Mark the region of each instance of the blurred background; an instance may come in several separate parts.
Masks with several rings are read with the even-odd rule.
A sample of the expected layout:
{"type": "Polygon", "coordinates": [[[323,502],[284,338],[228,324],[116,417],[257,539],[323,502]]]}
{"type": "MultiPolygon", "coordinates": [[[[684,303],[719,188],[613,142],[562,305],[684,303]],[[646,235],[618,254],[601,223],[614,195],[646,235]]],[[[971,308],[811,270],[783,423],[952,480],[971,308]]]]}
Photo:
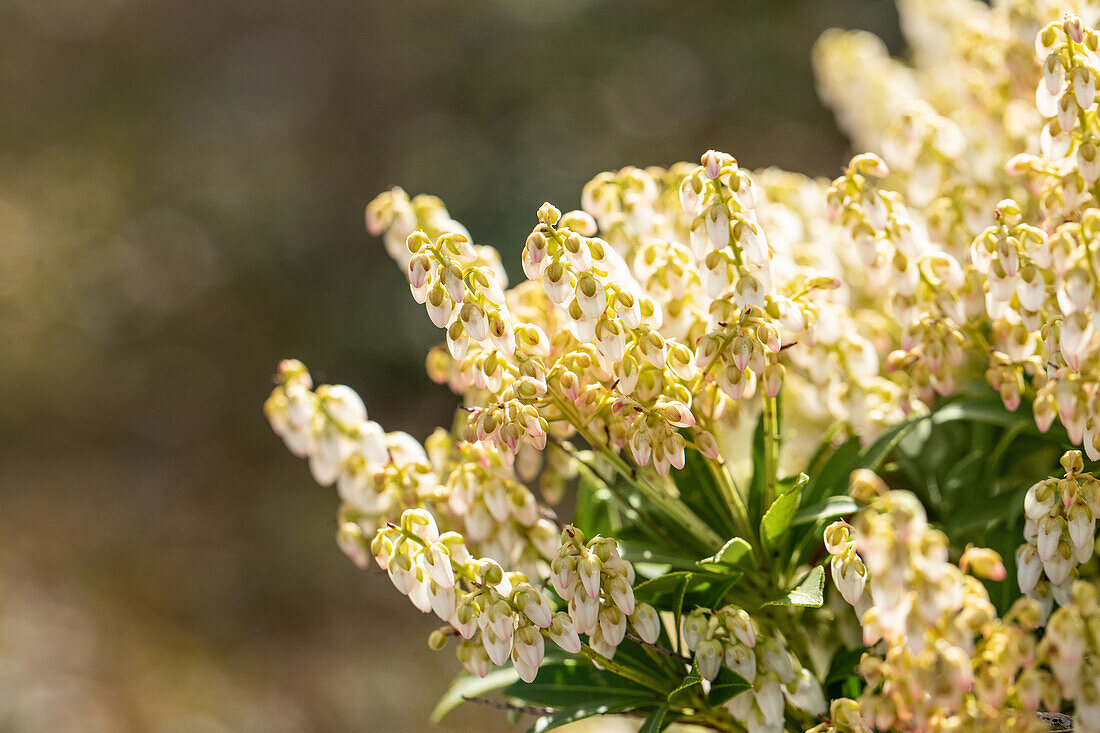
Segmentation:
{"type": "MultiPolygon", "coordinates": [[[[362,394],[374,419],[422,438],[450,418],[456,399],[423,376],[422,356],[439,337],[381,247],[364,232],[362,209],[375,194],[393,185],[440,195],[479,242],[498,246],[512,273],[539,203],[578,208],[582,184],[600,170],[695,159],[710,146],[733,153],[747,167],[770,165],[832,177],[846,160],[846,143],[817,99],[809,64],[810,44],[829,26],[867,28],[900,52],[895,10],[885,0],[657,1],[448,0],[0,0],[0,732],[417,731],[428,729],[427,713],[460,667],[451,652],[431,653],[425,642],[434,620],[417,613],[380,573],[357,571],[334,546],[335,491],[321,488],[271,433],[260,411],[279,358],[301,357],[319,380],[347,383],[362,394]]],[[[504,716],[474,707],[451,714],[442,730],[502,730],[504,716]]]]}

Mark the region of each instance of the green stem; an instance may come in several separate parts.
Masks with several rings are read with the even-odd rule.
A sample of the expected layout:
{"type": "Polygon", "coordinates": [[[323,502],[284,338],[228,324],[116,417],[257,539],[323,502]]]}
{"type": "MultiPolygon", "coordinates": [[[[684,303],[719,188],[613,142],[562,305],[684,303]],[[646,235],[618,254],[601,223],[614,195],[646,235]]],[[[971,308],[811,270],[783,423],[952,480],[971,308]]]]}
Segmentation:
{"type": "Polygon", "coordinates": [[[741,536],[755,548],[757,544],[754,530],[749,519],[748,511],[733,481],[725,464],[717,464],[713,461],[706,460],[707,466],[720,489],[726,504],[741,536]]]}
{"type": "MultiPolygon", "coordinates": [[[[588,645],[582,643],[580,654],[612,673],[655,691],[666,697],[668,693],[668,685],[646,675],[639,671],[615,661],[597,652],[588,645]]],[[[544,635],[548,637],[548,632],[544,630],[544,635]]]]}
{"type": "Polygon", "coordinates": [[[764,433],[765,487],[763,512],[770,507],[775,498],[778,475],[779,426],[778,419],[777,398],[764,396],[764,433]]]}
{"type": "Polygon", "coordinates": [[[629,482],[649,501],[670,518],[677,522],[690,534],[700,540],[701,544],[712,551],[721,547],[723,541],[713,530],[676,497],[663,488],[652,483],[642,470],[635,470],[619,455],[603,442],[598,440],[588,432],[579,416],[573,413],[562,400],[554,399],[554,404],[568,417],[569,421],[582,437],[610,463],[617,473],[629,482]]]}

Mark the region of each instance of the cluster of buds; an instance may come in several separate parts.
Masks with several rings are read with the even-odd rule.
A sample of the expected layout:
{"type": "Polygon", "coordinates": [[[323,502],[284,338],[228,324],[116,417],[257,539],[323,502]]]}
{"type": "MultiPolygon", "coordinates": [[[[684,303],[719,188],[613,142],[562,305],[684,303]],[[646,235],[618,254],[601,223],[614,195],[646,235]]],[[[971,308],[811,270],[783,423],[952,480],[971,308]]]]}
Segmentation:
{"type": "Polygon", "coordinates": [[[767,238],[757,216],[757,195],[753,178],[729,155],[711,150],[702,157],[701,164],[680,182],[680,198],[684,211],[691,216],[689,241],[696,258],[702,290],[707,297],[710,318],[707,330],[697,342],[695,353],[696,366],[708,377],[713,370],[716,384],[733,400],[751,399],[759,382],[766,396],[774,399],[782,384],[786,368],[778,362],[783,343],[782,325],[788,336],[804,331],[807,319],[798,303],[775,293],[772,256],[767,238]]]}
{"type": "Polygon", "coordinates": [[[582,192],[582,206],[595,220],[607,239],[626,260],[630,261],[635,252],[652,240],[673,241],[680,239],[679,234],[687,226],[678,193],[681,180],[694,168],[690,163],[678,163],[667,169],[654,166],[642,169],[629,165],[617,171],[600,173],[585,185],[582,192]]]}
{"type": "MultiPolygon", "coordinates": [[[[406,245],[407,238],[418,229],[434,239],[446,233],[458,233],[469,239],[469,234],[463,225],[452,218],[439,198],[423,194],[410,198],[403,189],[396,187],[375,198],[367,207],[365,213],[366,228],[372,235],[381,235],[388,254],[404,268],[408,267],[411,255],[406,245]]],[[[491,253],[480,251],[484,248],[476,247],[480,256],[488,255],[488,261],[494,260],[491,253]]],[[[495,259],[499,268],[499,258],[495,259]]]]}
{"type": "Polygon", "coordinates": [[[1077,575],[1077,566],[1090,560],[1094,554],[1096,541],[1096,516],[1100,509],[1100,481],[1083,471],[1083,461],[1080,451],[1069,451],[1061,457],[1065,474],[1064,478],[1049,478],[1032,485],[1025,496],[1024,507],[1026,519],[1024,534],[1025,542],[1016,552],[1017,578],[1021,591],[1043,603],[1047,614],[1055,600],[1061,605],[1068,603],[1071,589],[1077,575]]]}
{"type": "Polygon", "coordinates": [[[558,528],[532,493],[516,475],[515,466],[490,444],[479,442],[454,441],[444,431],[437,431],[427,442],[429,452],[438,452],[447,457],[438,461],[443,467],[444,479],[440,498],[445,498],[448,513],[461,523],[465,538],[483,554],[533,577],[546,577],[549,562],[558,551],[558,528]]]}
{"type": "MultiPolygon", "coordinates": [[[[406,244],[411,256],[407,269],[411,292],[418,303],[424,304],[434,325],[446,329],[447,346],[453,358],[461,361],[474,345],[486,355],[475,378],[481,387],[499,393],[504,377],[504,373],[513,359],[517,345],[514,324],[505,302],[504,287],[506,283],[494,268],[478,263],[478,256],[466,235],[448,232],[433,241],[419,229],[408,236],[406,244]]],[[[546,342],[544,333],[535,341],[546,342]]]]}
{"type": "Polygon", "coordinates": [[[929,241],[924,222],[907,207],[898,193],[878,187],[872,180],[889,174],[885,162],[873,153],[854,157],[843,175],[834,181],[828,193],[832,217],[851,237],[869,279],[864,289],[878,291],[885,311],[891,312],[902,330],[899,349],[888,355],[888,368],[906,373],[921,396],[929,402],[935,394],[946,395],[953,391],[959,369],[963,366],[965,337],[963,330],[975,308],[967,303],[966,273],[952,255],[929,241]]]}
{"type": "MultiPolygon", "coordinates": [[[[264,406],[265,413],[273,428],[295,455],[308,459],[314,479],[322,486],[336,484],[347,513],[353,514],[365,533],[372,534],[379,524],[398,514],[406,507],[415,506],[438,485],[438,478],[422,446],[406,433],[385,433],[377,423],[368,420],[365,406],[354,390],[342,385],[322,385],[315,390],[308,370],[298,360],[286,360],[279,364],[276,386],[264,406]]],[[[357,564],[366,564],[361,543],[341,541],[357,564]]]]}
{"type": "Polygon", "coordinates": [[[567,616],[575,631],[588,635],[591,647],[598,653],[610,659],[627,634],[628,627],[633,628],[640,638],[649,643],[656,642],[660,632],[660,621],[655,610],[647,604],[636,602],[633,590],[634,570],[632,565],[621,558],[617,542],[613,539],[596,536],[586,543],[584,533],[571,525],[563,530],[559,552],[551,564],[551,581],[556,592],[568,604],[567,616]]]}
{"type": "Polygon", "coordinates": [[[696,609],[685,615],[683,622],[683,638],[687,649],[693,653],[697,669],[704,679],[711,681],[717,677],[723,665],[734,671],[750,683],[751,688],[737,695],[726,703],[726,708],[734,718],[755,733],[778,733],[783,730],[785,703],[814,715],[821,715],[827,707],[819,683],[809,670],[805,669],[788,649],[778,630],[763,636],[758,632],[756,623],[745,610],[734,606],[727,606],[715,611],[696,609]]]}
{"type": "Polygon", "coordinates": [[[423,446],[406,432],[385,433],[377,423],[369,420],[362,399],[351,389],[342,385],[321,385],[314,391],[309,373],[299,361],[289,360],[280,363],[276,386],[265,404],[265,412],[274,429],[297,456],[307,458],[315,480],[322,486],[335,485],[342,501],[339,516],[337,543],[358,566],[366,566],[368,539],[382,526],[398,517],[405,509],[431,507],[443,510],[443,518],[482,554],[537,577],[546,577],[549,560],[558,552],[557,526],[539,505],[531,491],[517,477],[511,460],[490,443],[457,441],[439,430],[423,446]]]}
{"type": "Polygon", "coordinates": [[[661,335],[662,311],[655,301],[643,293],[623,259],[604,241],[581,234],[596,229],[592,218],[582,212],[561,213],[547,203],[539,211],[540,222],[525,243],[523,258],[525,272],[531,280],[540,279],[550,300],[566,312],[569,329],[581,345],[561,355],[549,369],[547,384],[562,399],[556,407],[567,421],[598,433],[601,428],[615,450],[629,446],[637,465],[651,464],[661,474],[684,465],[684,441],[677,429],[694,427],[696,420],[691,411],[692,395],[686,386],[694,375],[691,350],[674,338],[661,335]]]}
{"type": "Polygon", "coordinates": [[[1100,59],[1096,54],[1099,37],[1094,29],[1088,28],[1078,16],[1068,15],[1060,22],[1050,23],[1038,33],[1035,45],[1039,60],[1042,64],[1042,78],[1036,89],[1035,100],[1037,110],[1046,121],[1039,141],[1043,164],[1037,167],[1046,181],[1039,198],[1045,211],[1056,212],[1077,208],[1093,196],[1089,189],[1100,176],[1100,153],[1096,145],[1100,128],[1096,115],[1097,76],[1100,59]]]}
{"type": "Polygon", "coordinates": [[[1013,182],[1004,175],[1003,163],[1022,150],[1033,150],[1044,120],[1036,111],[1035,83],[1042,71],[1036,58],[1035,29],[1062,16],[1063,3],[945,3],[934,0],[908,0],[899,8],[912,66],[890,57],[884,42],[865,31],[829,31],[816,43],[813,60],[822,99],[835,110],[840,126],[851,136],[856,149],[880,153],[892,169],[890,184],[912,204],[924,209],[930,234],[957,258],[985,225],[994,203],[1013,194],[1013,182]]]}
{"type": "Polygon", "coordinates": [[[1066,604],[1052,614],[1046,626],[1046,632],[1038,648],[1038,656],[1050,666],[1058,694],[1052,697],[1072,701],[1074,707],[1074,730],[1084,733],[1097,733],[1100,729],[1100,599],[1097,585],[1091,582],[1077,581],[1072,584],[1066,604]]]}
{"type": "Polygon", "coordinates": [[[1050,684],[1037,665],[1034,632],[1041,620],[1042,608],[1034,600],[1022,597],[1003,619],[998,618],[980,578],[1002,581],[1007,573],[998,555],[990,550],[970,546],[956,566],[948,561],[946,536],[929,526],[922,505],[910,493],[886,490],[867,476],[857,477],[853,490],[870,503],[858,513],[854,526],[839,521],[825,530],[825,543],[834,557],[833,580],[850,603],[856,586],[866,584],[866,593],[856,600],[865,645],[874,650],[864,655],[858,670],[868,684],[860,701],[834,701],[831,723],[820,730],[961,730],[970,725],[994,721],[1034,729],[1034,714],[1050,684]],[[851,552],[854,547],[867,576],[853,582],[855,559],[846,568],[835,559],[851,552]]]}
{"type": "Polygon", "coordinates": [[[422,509],[411,509],[402,514],[400,523],[381,529],[371,543],[371,551],[380,568],[386,571],[397,589],[408,596],[421,612],[431,611],[449,625],[433,633],[429,641],[432,648],[442,648],[449,634],[462,637],[457,648],[457,657],[471,673],[484,677],[493,665],[502,666],[511,660],[519,676],[526,681],[532,681],[543,659],[545,651],[544,637],[573,653],[580,651],[580,640],[568,615],[554,614],[543,592],[530,584],[524,574],[506,572],[492,559],[472,557],[461,536],[453,532],[440,533],[432,514],[422,509]]]}

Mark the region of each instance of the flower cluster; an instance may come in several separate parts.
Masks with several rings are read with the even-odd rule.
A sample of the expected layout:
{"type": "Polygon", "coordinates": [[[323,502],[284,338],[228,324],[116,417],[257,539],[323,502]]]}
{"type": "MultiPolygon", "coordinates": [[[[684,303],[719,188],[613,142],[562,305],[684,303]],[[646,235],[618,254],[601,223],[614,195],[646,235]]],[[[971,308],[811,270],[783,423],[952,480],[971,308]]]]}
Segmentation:
{"type": "Polygon", "coordinates": [[[1068,604],[1071,589],[1077,575],[1077,566],[1090,560],[1094,554],[1096,538],[1096,515],[1100,510],[1100,481],[1083,471],[1083,461],[1080,451],[1069,451],[1061,458],[1066,474],[1062,479],[1048,478],[1028,488],[1024,504],[1026,520],[1024,535],[1026,542],[1016,551],[1017,580],[1021,591],[1043,603],[1048,614],[1055,599],[1062,605],[1068,604]]]}
{"type": "Polygon", "coordinates": [[[871,117],[865,99],[851,98],[851,62],[883,53],[864,35],[835,35],[824,37],[817,54],[826,97],[839,108],[851,131],[887,160],[869,154],[858,156],[830,190],[830,200],[864,264],[869,282],[886,285],[882,312],[892,312],[901,336],[886,366],[905,373],[915,394],[928,403],[934,394],[950,394],[959,378],[971,376],[972,364],[980,366],[1009,409],[1016,409],[1025,393],[1034,393],[1036,425],[1045,432],[1056,417],[1092,460],[1100,457],[1096,367],[1100,338],[1096,334],[1097,264],[1091,245],[1098,223],[1100,163],[1097,159],[1097,32],[1077,15],[1058,16],[1041,5],[984,9],[972,4],[957,10],[969,32],[951,35],[935,27],[939,15],[930,7],[912,11],[917,58],[925,57],[932,69],[906,69],[888,65],[861,83],[890,100],[890,123],[871,117]],[[973,77],[976,65],[986,86],[992,77],[1001,81],[996,94],[967,95],[956,85],[973,77]],[[937,106],[913,98],[916,86],[934,89],[937,106]],[[872,185],[867,176],[885,177],[884,188],[872,185]],[[983,223],[984,212],[994,212],[993,222],[983,223]],[[959,75],[942,73],[953,66],[959,75]]]}
{"type": "MultiPolygon", "coordinates": [[[[342,499],[337,541],[360,566],[372,556],[413,604],[447,624],[430,637],[435,648],[458,635],[458,658],[475,675],[510,662],[529,681],[545,661],[545,639],[632,683],[639,709],[724,729],[777,733],[792,725],[839,731],[1043,730],[1037,710],[1074,710],[1081,730],[1097,730],[1100,621],[1094,559],[1100,488],[1084,461],[1100,459],[1100,134],[1098,10],[1052,1],[905,0],[900,7],[913,65],[890,60],[883,44],[867,34],[826,33],[814,52],[822,93],[862,150],[832,182],[774,170],[748,171],[729,155],[711,150],[694,163],[603,172],[584,186],[581,211],[542,205],[521,253],[524,281],[510,288],[497,250],[477,244],[437,198],[391,189],[367,206],[366,223],[406,274],[412,294],[445,337],[428,355],[428,374],[463,400],[454,431],[439,430],[424,442],[378,427],[355,392],[338,384],[315,387],[304,365],[284,361],[264,410],[274,429],[323,486],[335,484],[342,499]],[[1007,430],[989,469],[1021,438],[1062,445],[1064,477],[1039,480],[1024,497],[1023,540],[1014,560],[1021,598],[992,602],[988,587],[1008,575],[999,555],[934,528],[916,494],[893,490],[875,471],[910,433],[881,434],[907,420],[936,431],[940,407],[985,380],[1009,413],[1029,408],[1039,431],[1007,430]],[[854,621],[867,651],[857,667],[863,692],[826,702],[821,682],[836,644],[808,638],[802,625],[854,621]],[[601,532],[624,529],[623,542],[558,525],[533,488],[552,504],[576,475],[588,517],[601,532]],[[678,593],[635,598],[635,569],[652,581],[674,568],[678,593]],[[843,601],[815,615],[792,607],[821,605],[822,554],[843,601]],[[684,608],[688,586],[716,594],[710,608],[684,608]],[[759,442],[749,449],[735,442],[744,422],[757,423],[759,442]],[[708,685],[723,675],[740,694],[717,700],[708,685]],[[838,496],[850,471],[848,488],[861,510],[838,496]]],[[[940,497],[963,471],[916,491],[940,497]]],[[[919,466],[897,461],[908,482],[923,480],[919,466]]]]}
{"type": "Polygon", "coordinates": [[[636,604],[633,589],[635,575],[633,566],[621,558],[617,542],[611,538],[595,537],[586,543],[583,533],[574,526],[563,529],[559,552],[551,564],[551,581],[556,592],[567,605],[568,616],[576,631],[589,635],[590,645],[595,651],[610,659],[614,657],[616,649],[625,637],[629,624],[642,639],[651,643],[657,640],[660,630],[659,619],[654,609],[647,604],[636,604]]]}
{"type": "MultiPolygon", "coordinates": [[[[1002,581],[1007,573],[997,554],[989,550],[970,547],[956,565],[948,561],[947,537],[929,526],[923,507],[911,493],[887,490],[881,482],[871,489],[877,493],[857,517],[855,527],[839,521],[825,530],[825,544],[834,558],[833,582],[859,613],[864,644],[873,650],[864,655],[858,668],[867,685],[859,701],[833,701],[832,722],[819,729],[866,731],[876,730],[992,730],[991,725],[1010,726],[1012,730],[1046,730],[1034,714],[1041,701],[1057,704],[1046,691],[1050,677],[1038,667],[1034,632],[1042,612],[1035,600],[1021,599],[1004,618],[999,618],[979,577],[1002,581]],[[857,568],[865,566],[866,594],[856,592],[865,583],[857,568]]],[[[871,483],[870,476],[857,476],[857,482],[871,483]]],[[[853,487],[858,494],[869,487],[853,487]]]]}
{"type": "Polygon", "coordinates": [[[448,527],[458,530],[481,554],[536,577],[544,577],[558,547],[556,526],[516,475],[510,462],[489,443],[458,441],[439,431],[423,445],[404,432],[385,433],[377,423],[369,420],[363,402],[355,392],[344,385],[322,385],[313,390],[310,374],[299,361],[287,360],[280,364],[277,384],[264,407],[274,429],[296,455],[308,459],[314,477],[323,487],[335,483],[342,501],[337,539],[341,547],[360,567],[367,563],[367,544],[376,531],[408,509],[428,508],[444,519],[448,527]]]}
{"type": "Polygon", "coordinates": [[[1095,583],[1078,581],[1073,583],[1066,604],[1053,613],[1047,625],[1045,635],[1038,649],[1038,655],[1047,662],[1052,670],[1058,697],[1073,701],[1075,710],[1074,729],[1087,733],[1100,732],[1100,597],[1095,583]]]}
{"type": "Polygon", "coordinates": [[[715,680],[723,665],[740,675],[751,687],[728,701],[724,706],[734,719],[754,733],[778,733],[783,730],[787,703],[816,717],[826,711],[825,699],[819,683],[810,670],[804,668],[790,651],[777,630],[770,630],[766,636],[760,634],[754,621],[746,611],[735,606],[726,606],[712,612],[699,608],[686,615],[683,621],[683,636],[687,649],[693,653],[697,669],[705,680],[715,680]]]}
{"type": "MultiPolygon", "coordinates": [[[[533,680],[545,654],[544,635],[569,652],[580,651],[580,640],[568,615],[553,613],[545,596],[520,573],[507,573],[492,559],[472,557],[461,536],[454,532],[440,533],[432,515],[423,509],[409,509],[402,514],[400,524],[381,529],[371,544],[371,551],[379,567],[386,571],[397,589],[408,596],[421,612],[432,611],[450,626],[445,628],[461,637],[457,650],[457,657],[471,673],[484,677],[493,665],[504,665],[510,657],[519,676],[526,681],[533,680]]],[[[441,631],[429,640],[437,649],[446,642],[446,631],[441,631]]]]}
{"type": "Polygon", "coordinates": [[[651,644],[659,636],[659,618],[651,605],[635,603],[632,586],[635,574],[631,564],[622,560],[615,541],[597,536],[585,544],[582,532],[567,526],[561,534],[561,544],[551,565],[553,586],[562,600],[568,601],[568,610],[554,612],[543,590],[532,585],[524,573],[506,572],[495,560],[472,556],[461,535],[453,531],[440,533],[434,517],[424,509],[406,509],[398,524],[391,523],[376,534],[369,548],[379,567],[386,571],[395,587],[423,612],[432,611],[449,625],[431,635],[432,648],[442,648],[449,634],[461,637],[457,650],[458,659],[473,674],[484,677],[493,665],[505,665],[510,658],[520,678],[529,682],[534,678],[545,654],[544,637],[573,655],[583,650],[580,634],[588,634],[593,658],[611,660],[630,627],[651,644]]]}

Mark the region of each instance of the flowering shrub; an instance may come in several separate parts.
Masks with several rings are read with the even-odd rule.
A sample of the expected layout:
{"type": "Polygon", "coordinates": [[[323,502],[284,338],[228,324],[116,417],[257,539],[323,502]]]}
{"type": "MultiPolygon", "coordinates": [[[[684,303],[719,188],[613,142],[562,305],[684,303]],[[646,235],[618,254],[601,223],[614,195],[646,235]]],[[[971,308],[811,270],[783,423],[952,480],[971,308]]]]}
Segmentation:
{"type": "Polygon", "coordinates": [[[831,183],[775,170],[747,171],[730,155],[709,150],[698,163],[602,173],[585,186],[580,212],[543,205],[521,254],[525,280],[511,289],[496,250],[476,244],[436,198],[391,189],[366,208],[367,228],[382,239],[446,342],[428,354],[428,373],[463,398],[455,430],[438,430],[423,443],[372,423],[360,398],[346,386],[315,386],[302,363],[283,361],[265,413],[293,453],[307,459],[316,481],[340,493],[337,543],[357,565],[377,564],[420,611],[439,616],[431,647],[452,645],[466,670],[437,712],[500,689],[500,707],[537,715],[536,732],[596,714],[633,714],[652,732],[678,721],[725,731],[1045,731],[1066,713],[1077,731],[1100,731],[1100,590],[1095,552],[1100,485],[1091,472],[1100,453],[1100,110],[1097,105],[1098,9],[1042,1],[904,0],[900,9],[914,65],[892,61],[877,38],[833,31],[813,51],[822,91],[862,153],[831,183]],[[575,488],[573,522],[551,507],[575,488]]]}

